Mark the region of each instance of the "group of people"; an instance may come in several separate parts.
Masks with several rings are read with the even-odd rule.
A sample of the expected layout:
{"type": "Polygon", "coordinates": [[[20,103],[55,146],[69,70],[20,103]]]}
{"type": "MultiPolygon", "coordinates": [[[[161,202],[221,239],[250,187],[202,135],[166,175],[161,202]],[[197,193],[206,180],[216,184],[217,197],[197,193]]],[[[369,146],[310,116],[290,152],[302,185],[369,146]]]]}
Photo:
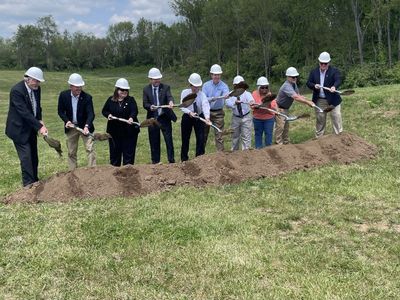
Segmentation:
{"type": "MultiPolygon", "coordinates": [[[[286,69],[286,79],[276,95],[270,91],[268,79],[263,76],[257,79],[257,89],[251,93],[247,90],[248,86],[242,76],[238,75],[233,79],[233,90],[229,91],[228,85],[220,79],[223,73],[221,66],[214,64],[210,69],[210,80],[203,84],[200,74],[192,73],[188,79],[188,87],[181,92],[181,102],[189,96],[195,99],[188,105],[180,105],[180,109],[183,114],[181,120],[181,137],[182,141],[180,157],[181,161],[187,161],[191,134],[194,128],[196,140],[195,156],[204,155],[211,124],[215,129],[215,143],[217,151],[225,151],[223,133],[225,125],[225,107],[231,109],[232,113],[231,129],[232,133],[232,143],[231,150],[250,149],[253,126],[255,134],[255,147],[258,149],[272,144],[275,129],[275,143],[280,144],[289,144],[289,124],[285,117],[294,101],[323,110],[316,110],[316,137],[322,136],[325,130],[327,113],[331,112],[334,131],[337,135],[343,130],[340,109],[341,98],[337,90],[342,82],[339,71],[330,65],[330,53],[322,52],[319,57],[319,66],[310,72],[307,85],[313,92],[312,102],[300,94],[297,84],[298,72],[293,66],[286,69]]],[[[44,81],[42,69],[31,67],[24,73],[24,79],[11,88],[9,110],[6,125],[6,134],[13,141],[20,161],[23,185],[25,186],[38,181],[38,165],[37,134],[48,135],[48,131],[42,119],[41,96],[40,83],[44,81]]],[[[101,114],[107,119],[107,132],[111,137],[109,141],[110,164],[114,166],[134,164],[137,140],[140,128],[137,103],[134,97],[129,95],[130,84],[124,77],[116,80],[114,93],[105,101],[101,114]]],[[[81,75],[73,72],[68,79],[69,88],[58,95],[58,114],[63,121],[67,141],[69,170],[77,168],[77,153],[79,137],[82,138],[90,166],[96,166],[93,133],[95,129],[93,123],[95,117],[92,96],[83,90],[85,83],[81,75]]],[[[159,164],[161,159],[160,142],[162,133],[166,146],[168,162],[174,164],[175,158],[172,131],[172,122],[177,122],[177,117],[173,109],[176,105],[169,86],[161,82],[162,75],[159,69],[151,68],[148,73],[149,84],[143,88],[143,106],[147,113],[146,118],[156,120],[159,125],[148,127],[148,134],[152,164],[159,164]]]]}

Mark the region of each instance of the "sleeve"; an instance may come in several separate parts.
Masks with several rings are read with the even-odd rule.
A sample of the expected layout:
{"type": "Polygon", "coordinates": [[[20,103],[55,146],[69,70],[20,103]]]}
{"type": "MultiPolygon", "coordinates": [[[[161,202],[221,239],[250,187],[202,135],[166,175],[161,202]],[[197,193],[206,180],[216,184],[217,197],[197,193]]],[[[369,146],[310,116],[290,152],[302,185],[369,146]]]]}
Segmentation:
{"type": "Polygon", "coordinates": [[[293,87],[291,85],[287,84],[283,87],[282,91],[286,96],[294,98],[292,97],[297,94],[293,87]]]}
{"type": "Polygon", "coordinates": [[[337,90],[341,84],[342,80],[340,71],[337,69],[333,69],[335,70],[334,74],[333,78],[334,76],[334,86],[335,86],[337,90]]]}
{"type": "Polygon", "coordinates": [[[87,117],[85,124],[88,124],[90,128],[91,127],[93,126],[93,122],[95,117],[93,105],[92,96],[91,96],[87,94],[87,101],[86,105],[87,117]]]}
{"type": "Polygon", "coordinates": [[[107,116],[111,114],[110,107],[110,98],[108,98],[105,103],[102,110],[102,115],[107,118],[109,117],[107,116]]]}
{"type": "Polygon", "coordinates": [[[202,102],[202,110],[204,115],[206,119],[209,119],[210,117],[210,105],[208,100],[206,96],[203,92],[201,92],[202,102]]]}
{"type": "Polygon", "coordinates": [[[138,107],[136,102],[134,98],[135,97],[131,97],[131,98],[129,102],[130,112],[130,116],[136,123],[138,120],[137,118],[138,114],[138,107]]]}
{"type": "MultiPolygon", "coordinates": [[[[180,103],[182,103],[183,98],[190,93],[190,90],[188,89],[186,89],[181,92],[180,103]]],[[[190,112],[191,111],[187,108],[183,107],[179,109],[184,113],[189,114],[190,112]]]]}
{"type": "Polygon", "coordinates": [[[143,90],[143,108],[147,110],[150,110],[151,104],[152,106],[152,102],[151,100],[146,92],[146,86],[143,90]]]}
{"type": "Polygon", "coordinates": [[[235,104],[236,98],[237,97],[230,97],[226,99],[225,103],[227,107],[232,109],[232,107],[233,109],[235,104]]]}
{"type": "Polygon", "coordinates": [[[314,71],[311,71],[310,73],[306,84],[309,89],[314,90],[315,86],[316,82],[315,84],[314,73],[314,71]]]}
{"type": "Polygon", "coordinates": [[[174,104],[174,99],[171,92],[170,86],[167,86],[166,89],[165,93],[167,98],[167,104],[172,101],[174,104]]]}
{"type": "Polygon", "coordinates": [[[42,124],[35,118],[33,114],[28,108],[25,101],[25,97],[24,94],[14,89],[11,92],[11,100],[12,104],[15,108],[18,114],[29,126],[33,128],[37,131],[42,127],[42,124]]]}
{"type": "Polygon", "coordinates": [[[69,121],[68,117],[66,113],[66,110],[63,99],[63,93],[60,93],[58,100],[58,114],[62,120],[66,123],[69,121]]]}

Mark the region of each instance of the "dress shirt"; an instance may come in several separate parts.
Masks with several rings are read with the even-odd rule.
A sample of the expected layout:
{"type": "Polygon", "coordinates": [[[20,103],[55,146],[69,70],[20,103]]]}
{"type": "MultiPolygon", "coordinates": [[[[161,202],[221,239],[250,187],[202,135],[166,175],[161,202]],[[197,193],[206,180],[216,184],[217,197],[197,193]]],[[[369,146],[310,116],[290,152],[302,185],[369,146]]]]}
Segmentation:
{"type": "MultiPolygon", "coordinates": [[[[247,91],[245,91],[239,98],[242,103],[241,104],[243,115],[249,114],[250,110],[250,103],[254,102],[254,99],[251,93],[247,91]]],[[[235,116],[239,116],[239,112],[236,104],[235,103],[237,99],[237,97],[231,97],[226,100],[226,103],[227,107],[231,108],[233,113],[235,116]]]]}
{"type": "Polygon", "coordinates": [[[324,82],[326,73],[326,69],[325,71],[321,71],[320,69],[320,83],[321,89],[320,87],[319,97],[322,98],[326,98],[324,90],[322,87],[324,86],[324,82]]]}
{"type": "Polygon", "coordinates": [[[72,123],[75,124],[77,124],[78,123],[77,118],[77,108],[79,99],[79,95],[75,97],[71,92],[71,99],[73,114],[72,113],[73,117],[72,123]]]}
{"type": "Polygon", "coordinates": [[[204,92],[207,97],[209,102],[210,102],[210,109],[212,110],[216,110],[223,109],[224,103],[224,98],[213,101],[210,100],[214,97],[218,97],[227,95],[229,93],[229,89],[227,85],[222,81],[221,80],[216,84],[214,84],[212,80],[210,80],[203,84],[202,91],[204,92]]]}
{"type": "MultiPolygon", "coordinates": [[[[195,100],[197,107],[197,112],[200,116],[201,112],[207,120],[210,118],[210,106],[207,98],[205,94],[201,91],[199,91],[195,100]]],[[[181,112],[189,114],[190,112],[194,112],[194,108],[192,103],[191,105],[186,108],[181,108],[181,112]]],[[[193,92],[192,91],[191,89],[186,89],[182,91],[181,96],[181,104],[183,98],[193,92]]]]}

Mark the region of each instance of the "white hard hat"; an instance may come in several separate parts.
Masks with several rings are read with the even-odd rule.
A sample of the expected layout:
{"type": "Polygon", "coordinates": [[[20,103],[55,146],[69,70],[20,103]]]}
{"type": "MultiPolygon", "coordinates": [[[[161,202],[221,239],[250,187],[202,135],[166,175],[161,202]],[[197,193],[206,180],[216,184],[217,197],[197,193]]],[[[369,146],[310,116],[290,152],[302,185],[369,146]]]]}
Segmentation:
{"type": "Polygon", "coordinates": [[[294,77],[299,76],[299,74],[297,70],[295,70],[297,69],[293,67],[289,67],[286,71],[286,76],[294,77]]]}
{"type": "Polygon", "coordinates": [[[71,85],[79,87],[84,86],[85,84],[82,78],[82,76],[77,73],[73,73],[69,76],[68,83],[71,85]]]}
{"type": "Polygon", "coordinates": [[[162,75],[159,69],[155,68],[151,68],[148,73],[148,78],[153,79],[161,79],[162,77],[162,75]]]}
{"type": "Polygon", "coordinates": [[[123,89],[130,89],[129,83],[128,82],[125,78],[121,78],[117,80],[115,84],[115,87],[123,89]]]}
{"type": "Polygon", "coordinates": [[[200,75],[196,73],[193,73],[189,76],[188,81],[191,85],[192,85],[196,87],[198,87],[202,86],[202,80],[200,75]]]}
{"type": "Polygon", "coordinates": [[[324,63],[329,63],[331,59],[330,54],[327,52],[322,52],[319,56],[318,58],[319,62],[324,63]]]}
{"type": "Polygon", "coordinates": [[[258,86],[262,86],[269,85],[268,79],[266,77],[262,76],[258,78],[256,85],[258,86]]]}
{"type": "Polygon", "coordinates": [[[37,80],[41,82],[42,82],[46,81],[44,79],[43,72],[40,68],[36,67],[30,67],[25,73],[24,75],[32,78],[37,80]]]}
{"type": "Polygon", "coordinates": [[[210,71],[211,74],[221,74],[223,73],[220,65],[216,64],[215,64],[211,66],[210,71]]]}
{"type": "Polygon", "coordinates": [[[235,78],[234,76],[233,83],[233,84],[237,84],[241,82],[244,82],[245,81],[243,77],[239,75],[238,74],[235,78]]]}

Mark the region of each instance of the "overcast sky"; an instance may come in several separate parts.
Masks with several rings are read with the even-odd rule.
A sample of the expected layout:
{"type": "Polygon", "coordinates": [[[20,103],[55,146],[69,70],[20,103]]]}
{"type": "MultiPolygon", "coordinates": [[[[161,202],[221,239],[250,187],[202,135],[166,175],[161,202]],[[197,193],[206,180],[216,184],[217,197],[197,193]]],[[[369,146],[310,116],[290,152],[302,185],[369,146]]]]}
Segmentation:
{"type": "Polygon", "coordinates": [[[66,29],[72,33],[78,31],[86,33],[90,32],[99,37],[105,36],[107,30],[109,25],[123,21],[131,21],[136,25],[138,20],[142,17],[148,20],[155,21],[161,21],[169,25],[178,20],[170,7],[168,0],[118,0],[114,1],[110,0],[0,0],[0,37],[9,38],[13,36],[17,29],[18,25],[36,24],[38,19],[45,16],[52,15],[61,34],[66,29]]]}

